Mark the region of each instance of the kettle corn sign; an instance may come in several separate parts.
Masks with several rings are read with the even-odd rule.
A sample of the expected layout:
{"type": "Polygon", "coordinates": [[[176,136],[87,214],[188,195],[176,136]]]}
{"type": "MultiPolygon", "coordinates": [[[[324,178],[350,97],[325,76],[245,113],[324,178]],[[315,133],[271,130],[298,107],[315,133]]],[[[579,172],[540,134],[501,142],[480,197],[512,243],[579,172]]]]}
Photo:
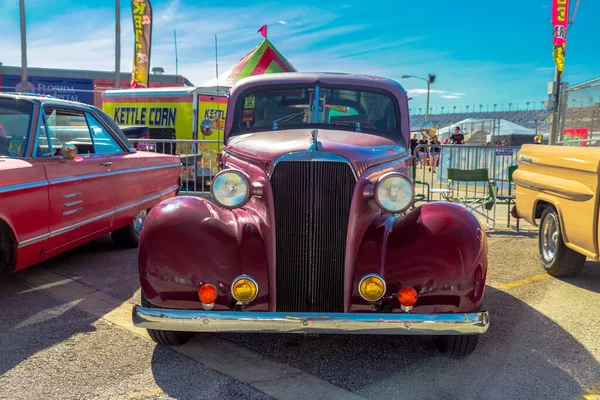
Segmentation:
{"type": "Polygon", "coordinates": [[[152,20],[152,8],[149,0],[131,0],[134,32],[134,64],[132,73],[131,88],[143,88],[148,87],[149,83],[150,54],[151,48],[152,20]]]}

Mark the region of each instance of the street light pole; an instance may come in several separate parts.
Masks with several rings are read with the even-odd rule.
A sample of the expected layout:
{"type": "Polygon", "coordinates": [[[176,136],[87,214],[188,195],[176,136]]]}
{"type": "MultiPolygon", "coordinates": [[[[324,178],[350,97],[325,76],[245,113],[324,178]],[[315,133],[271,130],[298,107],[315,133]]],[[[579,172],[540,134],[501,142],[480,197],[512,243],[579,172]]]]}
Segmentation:
{"type": "Polygon", "coordinates": [[[19,4],[20,8],[20,20],[21,42],[21,91],[25,93],[29,92],[28,76],[27,69],[27,56],[26,33],[26,21],[24,0],[20,0],[19,4]]]}
{"type": "Polygon", "coordinates": [[[116,22],[115,31],[115,87],[120,89],[120,67],[121,45],[120,12],[120,0],[116,0],[115,9],[115,24],[116,22]]]}
{"type": "Polygon", "coordinates": [[[427,82],[427,90],[426,109],[425,122],[428,122],[429,118],[430,106],[429,108],[430,100],[430,87],[431,83],[435,83],[436,75],[428,74],[428,77],[426,78],[415,76],[408,75],[404,75],[403,74],[402,79],[414,78],[423,80],[427,82]]]}
{"type": "Polygon", "coordinates": [[[425,122],[428,122],[429,113],[430,95],[430,81],[431,80],[427,79],[427,97],[426,101],[427,103],[426,111],[427,109],[425,120],[425,122]]]}

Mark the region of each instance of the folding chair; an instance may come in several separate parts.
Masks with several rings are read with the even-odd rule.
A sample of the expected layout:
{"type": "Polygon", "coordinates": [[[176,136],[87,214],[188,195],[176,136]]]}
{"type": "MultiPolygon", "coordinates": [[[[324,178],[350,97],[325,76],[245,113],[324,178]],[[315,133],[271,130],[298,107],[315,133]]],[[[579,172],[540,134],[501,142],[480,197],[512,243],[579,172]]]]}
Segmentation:
{"type": "Polygon", "coordinates": [[[489,179],[488,169],[463,170],[459,169],[452,169],[448,168],[448,183],[449,187],[452,191],[451,201],[464,205],[468,209],[472,212],[485,218],[487,226],[494,230],[495,228],[495,218],[489,216],[489,212],[495,205],[497,197],[497,187],[494,181],[489,179]],[[478,196],[476,188],[475,194],[471,195],[467,192],[466,196],[455,195],[457,190],[455,182],[473,183],[484,183],[484,193],[478,196]]]}
{"type": "MultiPolygon", "coordinates": [[[[508,209],[508,218],[507,225],[510,229],[511,205],[514,205],[516,197],[512,191],[515,184],[513,180],[513,176],[514,172],[519,166],[510,166],[508,169],[508,178],[509,182],[508,195],[497,195],[496,199],[500,202],[506,202],[508,209]]],[[[520,220],[521,219],[517,218],[517,222],[516,226],[518,232],[520,228],[519,225],[520,220]]],[[[496,209],[494,209],[494,220],[495,218],[496,209]]]]}
{"type": "Polygon", "coordinates": [[[420,181],[416,180],[417,169],[415,164],[412,169],[413,170],[412,174],[413,184],[416,188],[416,185],[422,185],[423,187],[423,192],[421,193],[416,193],[416,189],[415,192],[415,203],[418,201],[425,201],[429,202],[430,200],[430,187],[429,183],[422,181],[420,181]],[[425,188],[427,189],[426,192],[428,194],[425,194],[425,188]]]}

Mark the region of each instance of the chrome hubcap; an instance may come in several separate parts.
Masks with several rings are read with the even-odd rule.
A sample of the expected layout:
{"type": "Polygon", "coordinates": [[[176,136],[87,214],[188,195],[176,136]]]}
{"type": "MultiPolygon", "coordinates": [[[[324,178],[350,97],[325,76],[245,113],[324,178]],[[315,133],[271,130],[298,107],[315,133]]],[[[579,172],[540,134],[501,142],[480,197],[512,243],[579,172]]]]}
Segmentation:
{"type": "Polygon", "coordinates": [[[550,262],[554,260],[558,246],[559,234],[559,228],[557,219],[554,214],[548,214],[543,222],[542,229],[541,245],[542,251],[542,255],[546,262],[550,262]]]}
{"type": "Polygon", "coordinates": [[[146,218],[147,214],[147,210],[142,210],[135,216],[134,221],[135,229],[138,234],[140,233],[143,225],[143,223],[146,218]]]}

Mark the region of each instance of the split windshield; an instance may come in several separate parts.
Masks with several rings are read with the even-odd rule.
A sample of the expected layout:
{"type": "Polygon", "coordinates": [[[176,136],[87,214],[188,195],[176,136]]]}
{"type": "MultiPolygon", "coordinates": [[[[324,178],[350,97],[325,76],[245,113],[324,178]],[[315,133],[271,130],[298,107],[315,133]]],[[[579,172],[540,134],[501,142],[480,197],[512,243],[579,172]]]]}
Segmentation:
{"type": "Polygon", "coordinates": [[[30,126],[33,107],[32,103],[9,99],[0,99],[0,157],[20,158],[25,156],[25,154],[30,126]]]}
{"type": "Polygon", "coordinates": [[[301,88],[284,88],[260,89],[255,92],[248,93],[239,100],[241,107],[236,107],[235,130],[241,133],[252,131],[275,130],[314,127],[349,130],[379,134],[387,136],[392,132],[397,130],[397,103],[388,95],[378,92],[356,89],[352,90],[312,86],[301,88]],[[318,95],[319,101],[315,101],[318,95]]]}

